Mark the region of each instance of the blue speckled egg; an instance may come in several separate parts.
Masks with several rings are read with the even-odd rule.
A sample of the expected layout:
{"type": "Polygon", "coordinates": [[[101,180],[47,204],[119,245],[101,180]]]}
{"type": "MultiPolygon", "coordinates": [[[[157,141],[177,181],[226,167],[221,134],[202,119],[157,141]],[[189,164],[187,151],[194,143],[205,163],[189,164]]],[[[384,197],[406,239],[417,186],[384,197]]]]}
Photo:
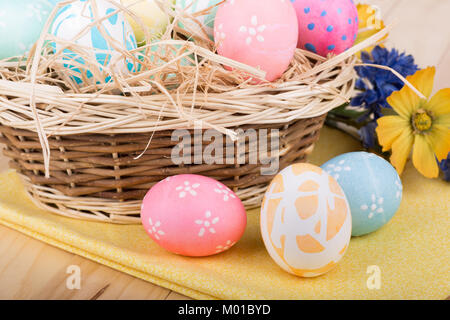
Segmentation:
{"type": "Polygon", "coordinates": [[[322,168],[336,179],[344,191],[348,200],[350,206],[352,217],[352,236],[361,236],[376,231],[388,222],[394,215],[397,211],[400,205],[402,197],[402,184],[399,176],[390,163],[375,154],[363,152],[354,152],[341,155],[325,163],[322,168]]]}
{"type": "MultiPolygon", "coordinates": [[[[115,40],[115,44],[109,43],[97,26],[94,26],[75,41],[75,39],[86,27],[94,21],[94,12],[90,2],[85,0],[79,0],[65,6],[59,10],[53,22],[51,33],[61,40],[70,41],[82,46],[85,51],[89,52],[90,60],[97,61],[98,65],[94,67],[99,69],[105,77],[103,81],[107,82],[111,80],[109,70],[122,73],[124,75],[134,71],[134,64],[116,49],[119,48],[123,50],[132,50],[137,48],[136,40],[131,27],[125,18],[123,12],[114,13],[119,8],[107,0],[96,0],[96,5],[99,18],[109,16],[102,23],[103,29],[109,36],[115,40]]],[[[86,63],[85,59],[80,55],[69,49],[64,49],[64,60],[69,61],[63,66],[70,70],[71,76],[77,83],[92,84],[95,78],[93,70],[89,70],[89,67],[83,68],[86,63]]],[[[63,50],[64,46],[59,40],[52,46],[58,51],[63,50]]],[[[96,83],[103,80],[97,76],[96,83]]]]}

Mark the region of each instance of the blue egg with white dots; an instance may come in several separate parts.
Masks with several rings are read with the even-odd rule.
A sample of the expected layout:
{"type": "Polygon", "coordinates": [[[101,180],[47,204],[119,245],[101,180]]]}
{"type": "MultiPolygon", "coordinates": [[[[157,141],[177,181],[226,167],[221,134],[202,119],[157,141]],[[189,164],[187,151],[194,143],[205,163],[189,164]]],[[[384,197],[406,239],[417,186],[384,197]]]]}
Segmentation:
{"type": "Polygon", "coordinates": [[[136,39],[132,29],[125,17],[118,7],[106,0],[95,0],[96,10],[93,10],[91,2],[84,0],[78,0],[61,8],[52,22],[51,34],[58,39],[51,44],[55,52],[62,52],[63,65],[67,70],[70,77],[78,84],[86,85],[112,81],[112,72],[126,75],[135,71],[135,64],[121,52],[137,49],[136,39]],[[84,31],[90,24],[96,21],[94,12],[97,12],[97,18],[107,17],[101,23],[102,28],[93,25],[89,30],[84,31]],[[82,48],[83,54],[77,49],[70,50],[70,43],[76,44],[82,48]],[[109,42],[105,34],[114,40],[109,42]],[[86,63],[87,59],[96,63],[86,63]]]}
{"type": "Polygon", "coordinates": [[[384,159],[374,154],[365,152],[354,152],[341,155],[323,164],[321,168],[337,180],[337,181],[342,188],[348,200],[350,206],[352,217],[352,236],[362,236],[373,232],[379,229],[389,222],[398,210],[401,204],[403,187],[399,175],[390,163],[384,159]]]}

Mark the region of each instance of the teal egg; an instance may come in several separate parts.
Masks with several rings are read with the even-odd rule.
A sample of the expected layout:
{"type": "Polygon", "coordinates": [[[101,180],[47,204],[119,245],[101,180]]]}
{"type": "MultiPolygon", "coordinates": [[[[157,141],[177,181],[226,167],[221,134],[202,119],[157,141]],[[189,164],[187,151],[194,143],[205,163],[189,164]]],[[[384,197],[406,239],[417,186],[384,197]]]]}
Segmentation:
{"type": "MultiPolygon", "coordinates": [[[[172,53],[171,59],[169,60],[174,59],[178,52],[183,46],[178,44],[174,45],[173,46],[173,47],[162,45],[158,45],[158,40],[154,42],[155,44],[150,47],[150,60],[155,63],[159,65],[162,65],[166,63],[169,59],[166,58],[167,61],[159,61],[158,57],[158,55],[164,57],[166,56],[166,51],[168,47],[169,47],[172,53]],[[158,59],[156,62],[154,59],[158,59]]],[[[186,58],[182,58],[179,63],[183,66],[188,66],[193,64],[186,58]]],[[[195,59],[193,54],[188,56],[191,60],[195,59]]],[[[183,51],[180,55],[184,53],[183,51]]]]}
{"type": "Polygon", "coordinates": [[[18,56],[22,56],[28,53],[32,47],[39,38],[45,24],[51,12],[58,0],[17,0],[11,1],[1,0],[0,5],[0,59],[3,59],[18,56]]]}
{"type": "Polygon", "coordinates": [[[391,164],[384,159],[372,153],[360,152],[354,152],[341,155],[327,162],[320,167],[335,178],[342,188],[348,200],[350,206],[352,217],[352,236],[362,236],[376,231],[389,222],[398,210],[402,199],[402,183],[398,174],[391,164]]]}
{"type": "MultiPolygon", "coordinates": [[[[223,1],[224,0],[176,0],[176,6],[184,10],[188,13],[192,15],[207,9],[214,6],[223,1]]],[[[203,26],[211,40],[215,39],[214,38],[214,25],[216,14],[217,14],[218,6],[216,6],[207,14],[202,16],[198,16],[197,19],[203,26]]],[[[189,24],[189,29],[196,32],[201,33],[200,27],[194,22],[189,24]]],[[[185,28],[181,23],[180,22],[180,27],[185,28]]]]}

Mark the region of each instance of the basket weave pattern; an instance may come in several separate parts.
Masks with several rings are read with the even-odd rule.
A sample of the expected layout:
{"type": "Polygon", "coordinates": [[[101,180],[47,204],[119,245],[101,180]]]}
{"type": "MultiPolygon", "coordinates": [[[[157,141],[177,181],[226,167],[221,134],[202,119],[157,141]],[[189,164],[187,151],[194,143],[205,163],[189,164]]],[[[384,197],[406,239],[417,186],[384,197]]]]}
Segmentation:
{"type": "MultiPolygon", "coordinates": [[[[176,143],[171,140],[171,131],[157,133],[153,136],[152,143],[142,157],[135,159],[146,146],[151,134],[121,134],[117,135],[91,134],[53,137],[49,139],[52,154],[50,179],[45,177],[42,150],[37,134],[31,131],[14,129],[10,127],[0,126],[1,137],[0,142],[8,145],[3,153],[11,159],[10,166],[24,175],[33,198],[39,201],[41,208],[44,203],[46,209],[76,217],[83,211],[89,218],[122,222],[138,221],[140,201],[154,184],[169,176],[188,173],[205,175],[221,181],[236,192],[247,208],[259,207],[267,183],[274,177],[270,175],[261,175],[261,166],[254,164],[224,164],[174,165],[171,159],[171,152],[176,143]],[[111,203],[116,202],[127,206],[134,205],[134,211],[116,212],[109,210],[107,205],[102,209],[98,199],[111,203]],[[90,205],[78,203],[80,198],[89,198],[93,201],[90,205]]],[[[325,118],[322,116],[313,118],[298,120],[285,125],[264,126],[264,129],[278,129],[280,137],[280,155],[279,164],[281,169],[292,163],[305,161],[318,137],[325,118]]],[[[246,159],[250,158],[253,151],[246,140],[246,159]]],[[[226,163],[226,158],[221,162],[226,163]]]]}

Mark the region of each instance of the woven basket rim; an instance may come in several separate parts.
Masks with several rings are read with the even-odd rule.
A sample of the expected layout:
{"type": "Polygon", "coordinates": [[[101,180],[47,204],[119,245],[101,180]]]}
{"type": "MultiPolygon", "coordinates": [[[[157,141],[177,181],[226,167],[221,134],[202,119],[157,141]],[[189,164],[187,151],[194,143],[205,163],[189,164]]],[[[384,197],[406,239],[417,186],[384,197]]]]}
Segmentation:
{"type": "MultiPolygon", "coordinates": [[[[5,111],[0,113],[0,124],[37,132],[34,116],[29,108],[32,90],[34,102],[38,107],[37,114],[46,133],[50,135],[65,135],[85,133],[122,133],[149,132],[180,129],[190,129],[198,126],[216,129],[227,134],[223,129],[239,125],[273,123],[285,123],[298,119],[320,116],[349,101],[349,94],[356,77],[354,69],[356,58],[351,55],[339,64],[321,72],[321,77],[328,80],[321,83],[310,82],[307,78],[304,83],[297,81],[277,82],[243,88],[236,88],[220,93],[201,92],[185,93],[183,97],[177,97],[175,93],[167,94],[157,94],[136,97],[119,95],[68,93],[62,91],[59,87],[25,82],[16,82],[9,80],[0,80],[0,102],[5,111]],[[54,119],[59,112],[61,119],[54,119]],[[193,109],[192,101],[196,101],[193,109]]],[[[298,55],[303,55],[302,50],[298,49],[298,55]]],[[[0,61],[0,75],[2,72],[2,65],[0,61]]]]}

